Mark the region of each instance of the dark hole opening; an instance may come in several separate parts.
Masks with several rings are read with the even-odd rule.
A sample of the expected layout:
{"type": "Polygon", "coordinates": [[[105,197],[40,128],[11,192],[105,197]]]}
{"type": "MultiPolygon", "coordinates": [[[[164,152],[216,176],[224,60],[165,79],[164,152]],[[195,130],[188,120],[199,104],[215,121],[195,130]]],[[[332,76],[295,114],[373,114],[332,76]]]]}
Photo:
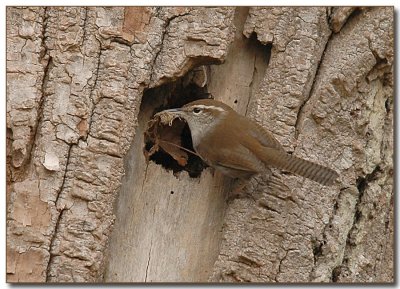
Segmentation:
{"type": "Polygon", "coordinates": [[[390,104],[390,99],[388,99],[390,98],[386,99],[385,104],[385,108],[387,113],[391,112],[390,111],[390,107],[391,103],[390,104]]]}
{"type": "MultiPolygon", "coordinates": [[[[152,102],[152,111],[150,118],[155,114],[166,109],[182,107],[185,104],[195,100],[202,99],[212,98],[210,94],[207,91],[207,87],[200,87],[190,80],[196,78],[196,73],[200,73],[205,70],[193,70],[183,77],[174,82],[165,84],[145,91],[143,97],[143,102],[147,101],[152,102]]],[[[207,166],[198,156],[190,153],[188,153],[188,160],[186,165],[184,166],[179,165],[175,159],[160,148],[156,153],[151,156],[149,160],[153,161],[168,170],[172,170],[174,174],[178,173],[182,171],[187,171],[190,177],[195,178],[199,177],[201,173],[207,166]]],[[[187,149],[194,152],[194,150],[190,130],[186,123],[180,135],[182,146],[187,149]]],[[[154,144],[150,141],[145,142],[144,150],[148,152],[154,144]]],[[[172,125],[175,125],[183,120],[175,119],[172,125]]],[[[170,194],[174,194],[172,190],[170,194]]]]}

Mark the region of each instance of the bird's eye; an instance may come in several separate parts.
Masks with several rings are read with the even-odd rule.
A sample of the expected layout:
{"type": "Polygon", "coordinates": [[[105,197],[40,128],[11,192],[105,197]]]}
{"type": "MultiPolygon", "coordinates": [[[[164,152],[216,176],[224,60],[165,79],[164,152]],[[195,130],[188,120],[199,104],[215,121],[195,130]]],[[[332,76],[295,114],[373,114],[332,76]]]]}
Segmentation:
{"type": "Polygon", "coordinates": [[[200,108],[194,108],[193,111],[193,113],[198,114],[202,111],[201,110],[200,108]]]}

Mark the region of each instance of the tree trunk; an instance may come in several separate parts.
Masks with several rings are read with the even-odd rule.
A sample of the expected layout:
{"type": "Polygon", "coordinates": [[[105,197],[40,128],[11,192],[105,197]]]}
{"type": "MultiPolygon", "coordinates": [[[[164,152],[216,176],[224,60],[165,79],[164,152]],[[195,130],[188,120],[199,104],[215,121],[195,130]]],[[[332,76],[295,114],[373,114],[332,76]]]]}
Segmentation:
{"type": "MultiPolygon", "coordinates": [[[[221,282],[393,282],[394,243],[393,192],[393,7],[249,7],[192,8],[188,7],[7,7],[7,282],[14,282],[221,282]],[[197,158],[191,156],[186,167],[180,167],[167,154],[159,152],[147,162],[142,151],[146,148],[144,136],[147,123],[154,113],[166,108],[175,107],[210,94],[272,131],[288,152],[335,169],[341,174],[334,187],[326,187],[300,177],[275,170],[268,176],[257,176],[244,190],[243,195],[233,198],[231,193],[232,181],[209,168],[197,158]]],[[[186,127],[181,139],[190,147],[190,136],[186,127]]]]}

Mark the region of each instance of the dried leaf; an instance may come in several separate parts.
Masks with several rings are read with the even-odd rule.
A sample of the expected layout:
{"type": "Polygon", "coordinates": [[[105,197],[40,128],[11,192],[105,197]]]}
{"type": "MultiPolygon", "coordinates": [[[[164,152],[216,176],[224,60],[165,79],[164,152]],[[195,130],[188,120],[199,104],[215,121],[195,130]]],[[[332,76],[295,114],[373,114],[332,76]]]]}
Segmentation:
{"type": "Polygon", "coordinates": [[[184,166],[187,164],[188,154],[183,150],[179,148],[182,147],[180,135],[185,125],[185,123],[181,121],[177,122],[173,125],[172,125],[177,116],[167,112],[160,112],[155,115],[148,123],[148,127],[145,133],[145,142],[153,144],[151,148],[143,151],[148,162],[149,158],[161,148],[168,154],[172,156],[178,163],[179,165],[184,166]]]}

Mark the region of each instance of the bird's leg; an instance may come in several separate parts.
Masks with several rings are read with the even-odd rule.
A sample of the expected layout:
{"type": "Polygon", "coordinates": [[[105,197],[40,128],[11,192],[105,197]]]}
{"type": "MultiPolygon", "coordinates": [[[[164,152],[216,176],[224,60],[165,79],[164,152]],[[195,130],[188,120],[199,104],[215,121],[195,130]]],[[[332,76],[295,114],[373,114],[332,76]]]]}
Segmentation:
{"type": "Polygon", "coordinates": [[[235,199],[242,198],[250,198],[256,201],[250,190],[245,187],[250,183],[250,178],[235,178],[232,183],[230,192],[228,195],[227,202],[229,202],[235,199]]]}

